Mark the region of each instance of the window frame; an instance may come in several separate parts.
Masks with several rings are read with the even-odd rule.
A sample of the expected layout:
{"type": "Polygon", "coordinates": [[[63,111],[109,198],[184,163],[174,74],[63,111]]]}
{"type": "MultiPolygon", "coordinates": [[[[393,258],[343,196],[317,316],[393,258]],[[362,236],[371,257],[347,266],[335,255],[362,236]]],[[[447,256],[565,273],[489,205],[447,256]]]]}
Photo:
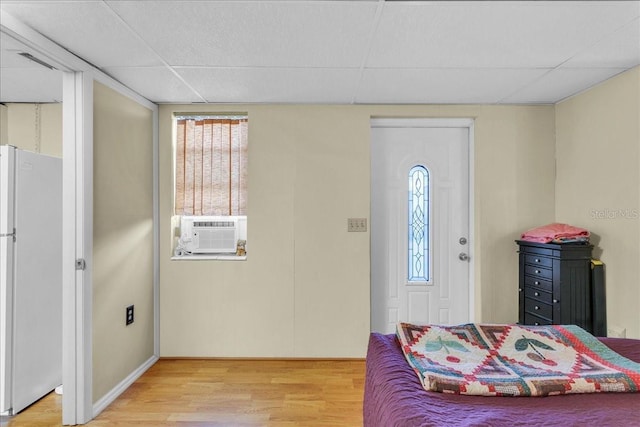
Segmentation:
{"type": "MultiPolygon", "coordinates": [[[[171,260],[211,260],[234,261],[242,261],[247,259],[247,255],[239,255],[231,253],[190,253],[177,255],[175,251],[181,234],[181,220],[182,216],[198,217],[208,217],[212,215],[185,215],[177,213],[176,208],[177,178],[178,121],[182,119],[203,120],[207,119],[230,120],[247,120],[247,135],[248,133],[249,114],[245,112],[214,113],[194,112],[173,112],[172,117],[172,190],[171,207],[172,211],[171,226],[173,239],[171,260]]],[[[245,224],[238,238],[240,240],[247,240],[248,211],[245,215],[215,215],[215,216],[235,218],[244,218],[245,224]]],[[[247,184],[245,196],[248,200],[249,189],[247,184]]],[[[247,143],[247,159],[248,157],[248,141],[247,143]]],[[[247,181],[248,183],[248,170],[247,172],[247,181]]]]}

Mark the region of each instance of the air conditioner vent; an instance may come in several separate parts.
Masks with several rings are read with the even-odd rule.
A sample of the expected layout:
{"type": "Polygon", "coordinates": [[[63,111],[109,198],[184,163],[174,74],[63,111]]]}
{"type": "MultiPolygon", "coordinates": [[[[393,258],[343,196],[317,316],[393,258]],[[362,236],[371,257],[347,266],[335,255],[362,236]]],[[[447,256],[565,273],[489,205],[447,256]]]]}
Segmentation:
{"type": "Polygon", "coordinates": [[[235,227],[237,222],[233,221],[193,221],[193,227],[214,227],[218,228],[229,227],[235,227]]]}

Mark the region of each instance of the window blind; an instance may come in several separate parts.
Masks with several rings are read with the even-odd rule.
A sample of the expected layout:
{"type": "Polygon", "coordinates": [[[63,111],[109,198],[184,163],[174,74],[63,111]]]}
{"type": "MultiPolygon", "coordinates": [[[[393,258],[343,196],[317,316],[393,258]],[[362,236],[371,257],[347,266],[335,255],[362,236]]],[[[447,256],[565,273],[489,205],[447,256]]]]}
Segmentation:
{"type": "Polygon", "coordinates": [[[176,122],[176,146],[175,215],[246,215],[247,197],[248,122],[246,118],[199,118],[179,118],[176,122]]]}

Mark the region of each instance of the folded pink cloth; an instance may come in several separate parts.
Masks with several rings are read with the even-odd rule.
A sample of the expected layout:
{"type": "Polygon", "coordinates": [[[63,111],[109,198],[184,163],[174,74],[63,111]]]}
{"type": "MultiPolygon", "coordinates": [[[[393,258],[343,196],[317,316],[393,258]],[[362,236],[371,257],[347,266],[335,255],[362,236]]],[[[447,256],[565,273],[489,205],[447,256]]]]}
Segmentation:
{"type": "Polygon", "coordinates": [[[557,223],[554,223],[531,229],[521,234],[521,240],[543,243],[556,242],[585,242],[589,240],[590,233],[587,229],[572,226],[567,224],[557,223]]]}

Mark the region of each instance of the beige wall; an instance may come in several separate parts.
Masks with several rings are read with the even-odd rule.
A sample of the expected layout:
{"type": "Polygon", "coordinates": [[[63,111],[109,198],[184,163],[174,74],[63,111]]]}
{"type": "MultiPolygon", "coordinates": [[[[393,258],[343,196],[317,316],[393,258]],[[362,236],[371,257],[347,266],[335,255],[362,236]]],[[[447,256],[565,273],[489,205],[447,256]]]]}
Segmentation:
{"type": "Polygon", "coordinates": [[[608,325],[609,329],[626,329],[627,337],[640,338],[640,262],[640,224],[640,67],[636,67],[556,106],[557,140],[556,220],[586,227],[594,233],[596,246],[595,254],[606,264],[606,280],[608,325]]]}
{"type": "Polygon", "coordinates": [[[93,400],[97,401],[153,355],[153,229],[152,112],[137,103],[96,82],[94,92],[94,193],[93,302],[93,400]],[[135,323],[125,327],[125,307],[135,305],[135,323]]]}
{"type": "Polygon", "coordinates": [[[27,151],[36,152],[62,158],[62,104],[36,104],[8,103],[2,110],[2,119],[0,123],[2,139],[2,144],[9,144],[27,151]]]}
{"type": "Polygon", "coordinates": [[[8,145],[8,107],[4,104],[0,104],[0,145],[8,145]]]}
{"type": "Polygon", "coordinates": [[[246,106],[198,105],[161,105],[160,110],[160,232],[161,356],[328,357],[364,357],[369,330],[369,233],[346,233],[346,217],[369,217],[370,190],[369,125],[370,117],[475,117],[474,199],[476,321],[509,322],[517,321],[517,260],[515,240],[523,229],[554,220],[554,110],[552,106],[520,107],[468,106],[370,106],[254,105],[246,106]],[[171,261],[172,163],[171,117],[174,112],[205,112],[246,111],[249,115],[249,185],[248,260],[243,262],[203,261],[171,261]]]}

